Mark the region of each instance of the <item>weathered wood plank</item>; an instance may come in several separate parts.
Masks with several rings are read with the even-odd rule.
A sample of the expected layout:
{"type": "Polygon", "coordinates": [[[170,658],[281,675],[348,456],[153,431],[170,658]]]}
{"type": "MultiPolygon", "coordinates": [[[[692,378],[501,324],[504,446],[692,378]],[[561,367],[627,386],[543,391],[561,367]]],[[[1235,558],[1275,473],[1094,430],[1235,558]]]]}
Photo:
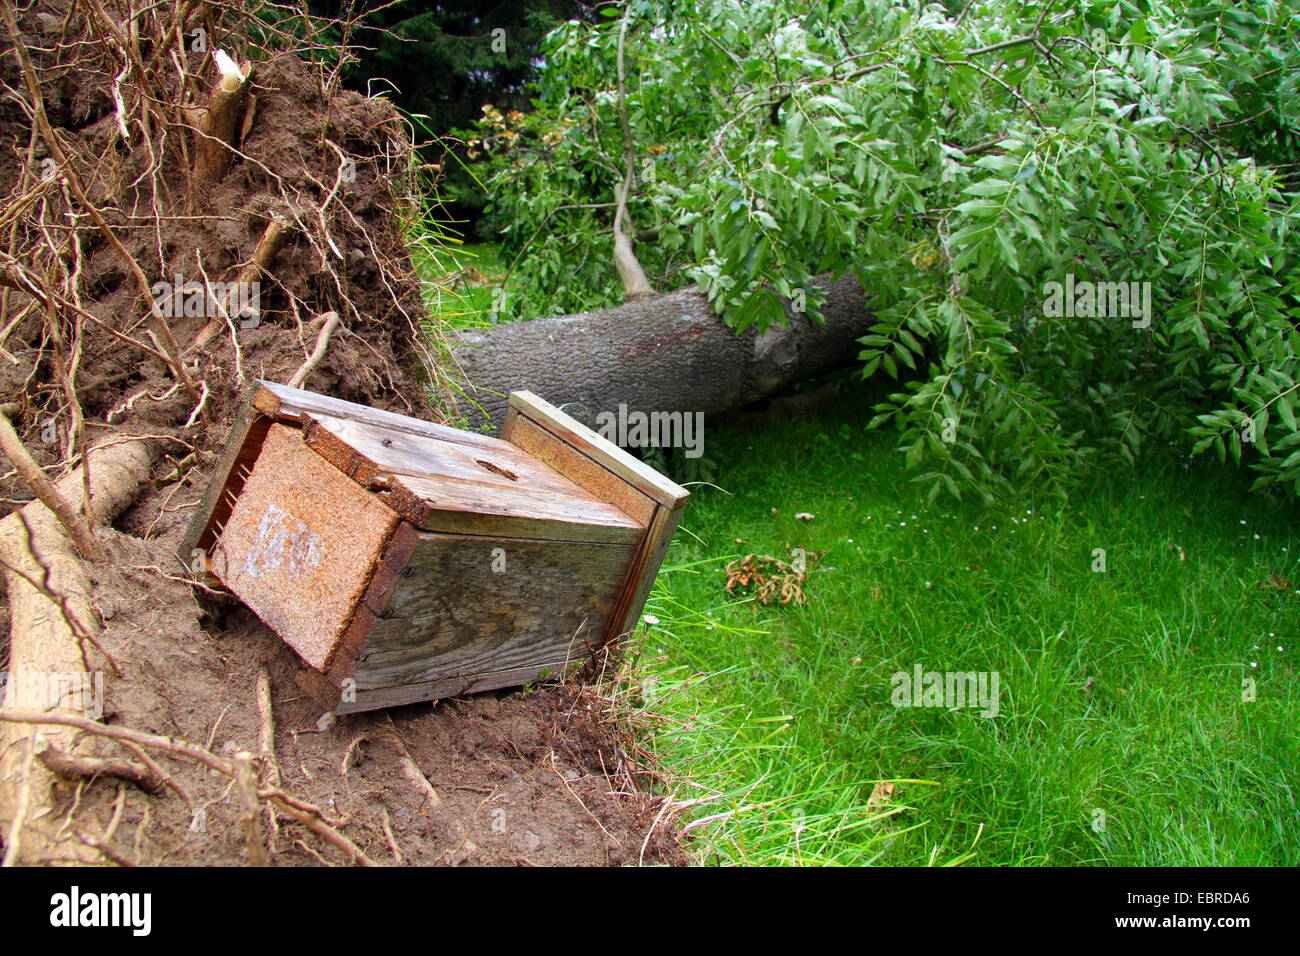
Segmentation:
{"type": "Polygon", "coordinates": [[[287,426],[272,425],[215,546],[213,565],[219,578],[312,667],[327,672],[339,647],[341,637],[382,562],[389,540],[398,526],[400,516],[344,476],[303,444],[300,434],[287,426]]]}
{"type": "Polygon", "coordinates": [[[394,429],[437,439],[464,444],[489,450],[497,450],[504,442],[497,438],[426,422],[395,413],[373,408],[258,379],[254,387],[254,402],[262,413],[296,421],[303,412],[313,416],[321,415],[394,429]]]}
{"type": "Polygon", "coordinates": [[[509,497],[524,496],[541,501],[561,501],[576,513],[587,513],[592,521],[625,524],[612,505],[510,443],[504,443],[504,450],[491,452],[471,446],[415,435],[377,426],[365,425],[322,415],[308,417],[382,471],[406,478],[448,479],[453,482],[491,488],[509,497]]]}
{"type": "Polygon", "coordinates": [[[522,451],[549,466],[599,499],[617,507],[643,527],[648,527],[658,504],[655,500],[563,439],[522,415],[515,414],[508,422],[503,434],[522,451]]]}
{"type": "Polygon", "coordinates": [[[689,492],[623,450],[616,445],[528,391],[511,392],[503,436],[508,440],[513,431],[513,417],[522,415],[561,438],[666,507],[674,508],[684,504],[689,497],[689,492]]]}
{"type": "Polygon", "coordinates": [[[516,491],[495,486],[485,487],[473,482],[447,478],[430,479],[414,476],[401,476],[400,482],[421,498],[429,510],[421,526],[427,530],[463,531],[467,533],[580,541],[631,542],[641,539],[644,531],[635,521],[610,505],[531,494],[525,489],[516,491]]]}
{"type": "Polygon", "coordinates": [[[186,567],[194,569],[193,554],[195,550],[210,550],[256,457],[271,421],[255,407],[253,397],[258,388],[255,384],[248,392],[243,406],[232,423],[208,484],[193,513],[178,547],[178,555],[186,567]]]}
{"type": "Polygon", "coordinates": [[[637,624],[653,586],[654,582],[685,509],[683,505],[673,509],[662,507],[658,509],[630,567],[619,593],[619,601],[610,618],[610,624],[604,636],[605,641],[619,640],[631,632],[637,624]]]}
{"type": "Polygon", "coordinates": [[[455,676],[419,683],[387,686],[355,691],[354,699],[346,702],[332,703],[340,697],[337,688],[326,688],[322,691],[312,687],[313,694],[324,706],[331,707],[338,715],[461,696],[465,694],[518,686],[542,679],[553,680],[561,678],[581,665],[583,661],[558,658],[539,667],[534,664],[498,671],[478,674],[471,678],[455,676]]]}
{"type": "Polygon", "coordinates": [[[376,623],[353,674],[358,692],[392,686],[456,680],[469,682],[477,675],[534,668],[534,674],[558,661],[585,659],[600,643],[634,552],[633,545],[498,539],[422,533],[386,614],[376,623]]]}
{"type": "Polygon", "coordinates": [[[485,459],[482,452],[449,443],[348,422],[327,416],[303,415],[306,443],[354,481],[382,496],[386,503],[405,518],[428,530],[568,540],[631,541],[641,537],[641,525],[613,505],[603,502],[543,464],[529,460],[525,453],[510,445],[510,457],[495,455],[485,459]],[[421,461],[426,463],[427,472],[419,472],[421,461]],[[480,460],[497,469],[482,466],[480,460]],[[506,460],[511,468],[498,464],[506,460]]]}

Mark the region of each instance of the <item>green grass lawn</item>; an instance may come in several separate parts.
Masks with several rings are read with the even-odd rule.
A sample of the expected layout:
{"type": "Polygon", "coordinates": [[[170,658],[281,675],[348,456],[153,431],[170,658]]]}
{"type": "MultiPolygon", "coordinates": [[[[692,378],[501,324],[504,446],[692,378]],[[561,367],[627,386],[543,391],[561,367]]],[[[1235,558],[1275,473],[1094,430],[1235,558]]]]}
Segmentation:
{"type": "Polygon", "coordinates": [[[925,506],[918,486],[907,484],[889,432],[866,432],[867,402],[854,399],[812,418],[747,430],[707,432],[707,454],[719,462],[718,489],[697,487],[647,612],[655,616],[629,662],[636,720],[681,800],[699,800],[679,815],[705,862],[1000,865],[1296,865],[1300,857],[1297,651],[1300,647],[1300,544],[1295,511],[1246,494],[1241,479],[1207,462],[1112,476],[1075,494],[1068,506],[1024,503],[999,513],[945,501],[925,506]],[[724,565],[751,551],[790,561],[795,547],[826,554],[810,565],[805,606],[761,606],[725,592],[724,565]],[[996,717],[969,707],[895,707],[892,674],[923,670],[997,672],[1001,692],[996,717]],[[898,781],[891,800],[877,806],[870,796],[878,781],[898,781]],[[1098,547],[1105,550],[1105,572],[1093,571],[1098,547]]]}
{"type": "Polygon", "coordinates": [[[491,325],[498,306],[494,299],[506,277],[509,261],[502,261],[500,245],[491,243],[453,244],[447,242],[413,241],[410,245],[414,265],[421,282],[425,304],[430,314],[453,328],[473,328],[491,325]]]}

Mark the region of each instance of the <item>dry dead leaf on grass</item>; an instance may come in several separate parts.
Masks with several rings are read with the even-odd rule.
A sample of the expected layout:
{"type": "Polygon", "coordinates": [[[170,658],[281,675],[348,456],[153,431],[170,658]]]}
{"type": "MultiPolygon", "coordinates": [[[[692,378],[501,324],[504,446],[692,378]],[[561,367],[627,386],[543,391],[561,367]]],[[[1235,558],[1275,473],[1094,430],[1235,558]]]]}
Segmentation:
{"type": "Polygon", "coordinates": [[[883,810],[891,803],[897,788],[895,783],[887,781],[880,781],[875,785],[867,803],[867,810],[883,810]]]}

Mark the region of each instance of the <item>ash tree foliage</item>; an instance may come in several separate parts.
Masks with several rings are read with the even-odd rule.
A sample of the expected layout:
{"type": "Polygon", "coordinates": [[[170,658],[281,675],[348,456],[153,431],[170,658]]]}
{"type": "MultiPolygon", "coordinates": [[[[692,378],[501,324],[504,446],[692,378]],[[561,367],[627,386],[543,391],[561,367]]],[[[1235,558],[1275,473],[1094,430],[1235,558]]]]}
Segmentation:
{"type": "Polygon", "coordinates": [[[1016,487],[1064,491],[1088,471],[1173,447],[1228,455],[1254,469],[1257,487],[1300,492],[1300,280],[1294,231],[1300,182],[1300,25],[1295,4],[1272,0],[1200,5],[1171,0],[909,3],[892,0],[705,0],[695,3],[639,1],[604,6],[592,22],[568,22],[548,35],[533,113],[488,114],[481,141],[491,154],[489,186],[517,285],[509,313],[547,314],[615,304],[618,294],[608,256],[615,193],[630,160],[635,173],[628,207],[642,263],[659,291],[696,281],[725,321],[739,330],[787,321],[789,307],[819,310],[811,279],[822,272],[855,274],[871,298],[878,322],[862,342],[863,371],[898,381],[873,423],[896,425],[905,461],[929,493],[994,499],[1016,487]],[[1101,293],[1055,308],[1050,283],[1101,293]],[[1119,289],[1149,294],[1149,313],[1132,316],[1119,289]],[[617,49],[625,17],[625,97],[618,96],[617,49]]]}

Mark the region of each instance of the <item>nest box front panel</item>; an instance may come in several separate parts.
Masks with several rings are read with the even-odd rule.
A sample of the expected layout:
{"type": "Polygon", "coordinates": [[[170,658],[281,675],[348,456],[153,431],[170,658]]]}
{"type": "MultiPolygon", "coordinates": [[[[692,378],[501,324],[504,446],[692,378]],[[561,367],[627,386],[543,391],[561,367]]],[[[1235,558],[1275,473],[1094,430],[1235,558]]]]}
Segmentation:
{"type": "Polygon", "coordinates": [[[342,636],[400,519],[397,514],[306,447],[298,431],[272,424],[214,549],[213,569],[219,578],[272,628],[312,667],[328,671],[342,636]]]}

